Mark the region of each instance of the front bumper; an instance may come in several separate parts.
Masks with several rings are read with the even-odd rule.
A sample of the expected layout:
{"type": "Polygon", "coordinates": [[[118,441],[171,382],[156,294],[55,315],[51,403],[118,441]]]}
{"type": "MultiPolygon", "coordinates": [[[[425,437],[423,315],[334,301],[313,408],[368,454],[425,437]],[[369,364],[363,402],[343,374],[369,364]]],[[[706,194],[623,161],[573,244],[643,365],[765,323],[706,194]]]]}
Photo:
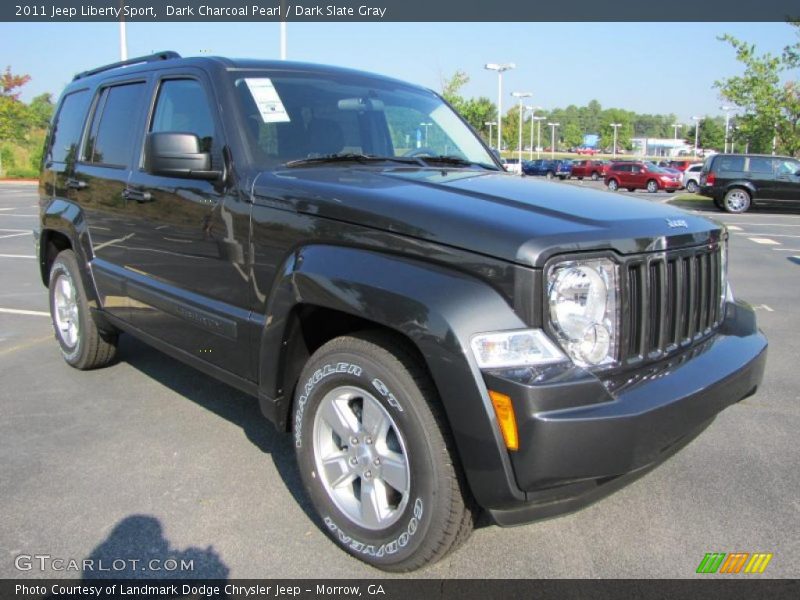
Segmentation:
{"type": "Polygon", "coordinates": [[[502,525],[511,525],[575,510],[604,496],[655,466],[694,438],[720,411],[754,393],[763,377],[766,358],[767,340],[756,328],[754,312],[744,303],[729,303],[726,307],[726,319],[714,336],[695,347],[619,378],[603,381],[581,369],[569,368],[542,383],[526,381],[519,374],[488,372],[483,375],[488,388],[510,396],[514,404],[520,439],[520,449],[510,454],[518,486],[524,492],[526,500],[514,506],[486,507],[494,520],[502,525]]]}

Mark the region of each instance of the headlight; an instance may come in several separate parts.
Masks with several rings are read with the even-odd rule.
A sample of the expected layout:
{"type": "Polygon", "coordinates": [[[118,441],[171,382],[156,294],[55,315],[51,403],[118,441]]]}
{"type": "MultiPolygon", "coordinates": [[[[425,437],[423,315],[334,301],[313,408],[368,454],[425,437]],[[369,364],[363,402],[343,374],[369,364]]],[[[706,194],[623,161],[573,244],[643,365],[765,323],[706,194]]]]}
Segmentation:
{"type": "Polygon", "coordinates": [[[487,333],[475,335],[471,341],[472,350],[480,369],[520,367],[555,363],[567,360],[565,356],[543,331],[536,329],[487,333]]]}
{"type": "Polygon", "coordinates": [[[547,290],[551,324],[561,345],[574,362],[582,366],[598,366],[611,364],[616,360],[618,311],[618,278],[616,265],[610,259],[592,259],[566,262],[553,266],[548,273],[547,290]]]}

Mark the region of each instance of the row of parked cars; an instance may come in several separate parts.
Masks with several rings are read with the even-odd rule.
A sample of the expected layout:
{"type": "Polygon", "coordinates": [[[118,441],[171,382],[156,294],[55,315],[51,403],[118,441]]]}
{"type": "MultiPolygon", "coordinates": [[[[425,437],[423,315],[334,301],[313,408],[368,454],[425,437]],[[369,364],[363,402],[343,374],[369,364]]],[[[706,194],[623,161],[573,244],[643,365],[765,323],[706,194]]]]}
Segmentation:
{"type": "Polygon", "coordinates": [[[780,203],[800,201],[800,160],[791,157],[748,154],[714,154],[701,163],[686,159],[655,162],[650,161],[581,159],[577,160],[539,160],[516,162],[516,172],[522,171],[526,175],[565,179],[573,178],[597,181],[602,179],[610,191],[625,189],[632,191],[642,189],[652,193],[662,190],[671,193],[684,188],[690,193],[699,193],[712,199],[718,208],[733,213],[744,213],[756,202],[780,203]]]}
{"type": "Polygon", "coordinates": [[[563,179],[575,178],[581,180],[585,178],[595,181],[602,179],[612,191],[622,188],[630,190],[643,189],[653,192],[664,190],[671,192],[684,187],[694,193],[699,187],[699,173],[702,163],[693,163],[687,160],[663,161],[658,164],[647,161],[618,160],[614,161],[590,159],[570,160],[541,160],[523,161],[520,167],[518,162],[508,170],[521,171],[526,175],[563,179]]]}

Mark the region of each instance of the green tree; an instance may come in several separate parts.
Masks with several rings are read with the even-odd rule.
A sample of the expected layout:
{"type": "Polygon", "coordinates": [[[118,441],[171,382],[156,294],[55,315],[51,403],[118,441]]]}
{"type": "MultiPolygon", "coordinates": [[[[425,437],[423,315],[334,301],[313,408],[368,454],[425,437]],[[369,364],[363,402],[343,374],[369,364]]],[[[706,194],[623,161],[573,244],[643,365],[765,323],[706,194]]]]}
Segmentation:
{"type": "Polygon", "coordinates": [[[469,77],[465,72],[458,70],[450,77],[442,80],[442,95],[469,124],[486,139],[488,139],[489,127],[484,123],[496,120],[497,112],[496,106],[487,98],[483,97],[466,99],[461,94],[462,89],[469,81],[469,77]]]}
{"type": "Polygon", "coordinates": [[[30,123],[33,127],[44,128],[48,126],[55,107],[50,93],[44,93],[33,98],[28,107],[30,115],[30,123]]]}
{"type": "MultiPolygon", "coordinates": [[[[724,147],[725,135],[725,129],[724,120],[721,116],[712,118],[707,116],[698,122],[699,129],[698,140],[698,144],[699,148],[712,149],[720,150],[724,147]]],[[[694,143],[695,131],[695,127],[691,127],[687,135],[687,142],[694,143]]]]}
{"type": "Polygon", "coordinates": [[[560,132],[556,132],[564,147],[569,148],[580,146],[583,142],[583,131],[578,121],[571,119],[561,125],[560,132]]]}
{"type": "Polygon", "coordinates": [[[759,54],[755,46],[729,35],[724,35],[718,39],[729,44],[736,53],[736,58],[744,67],[743,74],[716,81],[714,85],[719,89],[723,98],[741,108],[746,116],[743,120],[744,130],[743,135],[749,135],[755,145],[763,145],[763,140],[772,132],[778,152],[793,155],[800,155],[800,84],[794,79],[785,80],[784,74],[800,67],[800,41],[786,47],[780,57],[770,53],[759,54]]]}

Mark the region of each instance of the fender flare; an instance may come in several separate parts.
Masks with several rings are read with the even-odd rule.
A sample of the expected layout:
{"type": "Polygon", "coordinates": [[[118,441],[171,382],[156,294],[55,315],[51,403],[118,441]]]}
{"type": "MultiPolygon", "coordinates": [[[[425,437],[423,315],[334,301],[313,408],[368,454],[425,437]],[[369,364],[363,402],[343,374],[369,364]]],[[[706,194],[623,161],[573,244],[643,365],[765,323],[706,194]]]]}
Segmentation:
{"type": "Polygon", "coordinates": [[[525,498],[516,483],[511,464],[482,375],[469,348],[471,336],[479,332],[526,328],[525,324],[496,290],[475,278],[454,270],[382,253],[338,246],[315,245],[301,248],[290,257],[279,271],[268,301],[266,318],[260,341],[259,395],[262,411],[280,427],[288,417],[291,390],[279,390],[291,312],[299,305],[319,306],[366,319],[404,335],[421,353],[437,388],[472,492],[479,504],[494,507],[508,505],[525,498]]]}
{"type": "Polygon", "coordinates": [[[53,233],[61,234],[68,239],[71,247],[76,256],[84,289],[90,306],[95,309],[100,307],[99,297],[90,264],[93,254],[87,221],[84,213],[80,206],[68,200],[57,198],[49,203],[41,215],[37,257],[42,281],[45,286],[49,286],[49,275],[47,267],[49,242],[53,233]]]}

